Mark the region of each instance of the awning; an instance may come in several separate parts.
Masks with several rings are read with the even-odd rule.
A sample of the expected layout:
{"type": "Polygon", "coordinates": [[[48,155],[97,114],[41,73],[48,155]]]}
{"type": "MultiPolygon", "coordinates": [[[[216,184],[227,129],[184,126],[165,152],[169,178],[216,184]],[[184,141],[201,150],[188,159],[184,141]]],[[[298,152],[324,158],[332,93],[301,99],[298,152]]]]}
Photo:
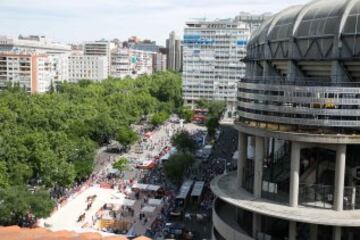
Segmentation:
{"type": "Polygon", "coordinates": [[[150,191],[154,191],[154,192],[158,191],[161,187],[159,185],[155,185],[149,184],[146,190],[150,191]]]}
{"type": "Polygon", "coordinates": [[[157,191],[162,187],[158,185],[148,184],[134,183],[132,187],[133,189],[137,189],[145,191],[153,191],[155,192],[157,191]]]}
{"type": "Polygon", "coordinates": [[[191,196],[193,197],[197,197],[201,196],[204,186],[205,183],[202,181],[199,181],[195,182],[195,183],[193,187],[193,191],[192,189],[191,196]]]}
{"type": "Polygon", "coordinates": [[[114,205],[118,205],[132,207],[134,206],[136,202],[135,200],[127,199],[111,199],[107,202],[114,205]]]}
{"type": "Polygon", "coordinates": [[[135,182],[132,186],[133,189],[137,189],[144,190],[147,188],[147,184],[136,183],[135,182]]]}
{"type": "Polygon", "coordinates": [[[156,209],[156,207],[150,206],[144,206],[141,211],[141,212],[146,213],[154,213],[156,209]]]}
{"type": "Polygon", "coordinates": [[[152,206],[160,206],[162,203],[162,199],[155,199],[152,198],[148,199],[148,204],[152,206]]]}

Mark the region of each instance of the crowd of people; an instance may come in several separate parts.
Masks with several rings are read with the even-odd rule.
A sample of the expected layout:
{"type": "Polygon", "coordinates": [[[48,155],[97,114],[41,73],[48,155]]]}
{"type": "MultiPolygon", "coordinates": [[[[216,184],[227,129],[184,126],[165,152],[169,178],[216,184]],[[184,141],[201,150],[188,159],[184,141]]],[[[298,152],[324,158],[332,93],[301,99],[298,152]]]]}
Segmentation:
{"type": "MultiPolygon", "coordinates": [[[[53,190],[54,197],[58,199],[60,203],[66,202],[66,199],[86,186],[97,184],[118,190],[119,192],[129,197],[142,202],[141,209],[149,197],[160,198],[164,199],[156,216],[150,217],[141,212],[135,212],[134,208],[123,206],[121,212],[133,218],[133,225],[140,223],[147,226],[147,235],[155,239],[159,237],[166,237],[166,224],[170,221],[171,213],[178,209],[176,198],[178,187],[168,180],[160,163],[159,159],[171,150],[171,137],[183,127],[178,123],[168,122],[156,129],[150,132],[148,127],[144,126],[135,129],[141,138],[137,146],[142,150],[140,151],[132,149],[125,155],[130,161],[130,168],[123,173],[112,172],[110,167],[116,158],[111,155],[107,156],[109,160],[101,162],[103,169],[95,173],[85,182],[77,184],[72,189],[57,188],[53,190]],[[131,191],[134,183],[151,184],[161,186],[161,194],[158,192],[152,196],[137,192],[132,196],[127,195],[135,193],[131,191]],[[144,160],[155,160],[157,164],[153,169],[137,169],[133,166],[144,160]],[[155,136],[159,131],[163,133],[159,136],[155,136]]],[[[215,176],[223,173],[224,169],[224,163],[217,160],[218,155],[221,155],[226,148],[223,144],[228,145],[230,144],[217,141],[214,148],[214,152],[206,162],[202,162],[186,172],[184,179],[188,179],[205,182],[204,189],[200,200],[197,204],[197,211],[209,216],[211,213],[211,208],[214,197],[210,189],[210,182],[215,176]]],[[[198,144],[204,146],[206,142],[206,132],[195,130],[189,130],[190,134],[196,139],[198,144]]],[[[235,137],[231,136],[231,141],[236,141],[235,137]]],[[[228,151],[233,152],[234,148],[228,151]]],[[[144,233],[135,233],[139,235],[144,233]]]]}

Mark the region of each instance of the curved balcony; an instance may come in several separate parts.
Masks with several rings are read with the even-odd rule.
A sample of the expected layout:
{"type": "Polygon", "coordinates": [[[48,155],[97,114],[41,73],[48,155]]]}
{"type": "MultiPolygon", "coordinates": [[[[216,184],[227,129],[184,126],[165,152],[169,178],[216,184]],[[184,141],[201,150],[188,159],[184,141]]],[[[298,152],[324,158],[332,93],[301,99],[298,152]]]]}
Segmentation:
{"type": "Polygon", "coordinates": [[[333,82],[329,81],[309,79],[298,79],[291,81],[285,79],[277,78],[271,79],[254,78],[252,79],[242,79],[238,85],[238,106],[240,119],[245,120],[251,120],[269,123],[288,125],[300,125],[300,127],[320,127],[332,129],[338,132],[344,128],[350,129],[353,133],[355,128],[360,127],[360,83],[333,82]]]}
{"type": "MultiPolygon", "coordinates": [[[[232,205],[248,211],[270,216],[291,221],[334,226],[360,227],[360,210],[344,211],[336,211],[329,209],[323,209],[315,208],[312,206],[307,207],[305,206],[300,206],[297,208],[289,207],[288,204],[273,201],[261,198],[256,198],[243,188],[238,188],[235,183],[237,182],[236,177],[237,179],[236,173],[230,173],[230,174],[219,176],[212,180],[211,184],[211,188],[214,194],[218,197],[232,205]]],[[[304,200],[303,204],[306,203],[304,200]]]]}
{"type": "Polygon", "coordinates": [[[253,238],[248,235],[238,224],[236,218],[236,207],[218,200],[217,198],[214,203],[213,214],[213,224],[216,231],[223,239],[232,240],[236,240],[240,239],[245,240],[253,240],[253,238]]]}

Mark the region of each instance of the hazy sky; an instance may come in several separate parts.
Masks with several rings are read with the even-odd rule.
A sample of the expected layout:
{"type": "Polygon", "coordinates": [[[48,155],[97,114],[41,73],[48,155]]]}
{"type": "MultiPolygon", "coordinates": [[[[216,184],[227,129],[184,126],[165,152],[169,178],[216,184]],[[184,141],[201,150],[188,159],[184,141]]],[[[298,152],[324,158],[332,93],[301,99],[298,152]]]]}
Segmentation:
{"type": "Polygon", "coordinates": [[[66,42],[81,42],[85,40],[97,40],[103,38],[109,39],[118,38],[125,41],[129,36],[136,35],[142,38],[149,38],[155,40],[160,44],[164,44],[166,38],[171,30],[176,30],[180,35],[186,21],[192,18],[206,17],[210,19],[233,17],[241,11],[247,11],[251,13],[275,12],[292,5],[305,3],[309,0],[0,0],[0,35],[16,36],[20,34],[29,35],[27,34],[45,35],[54,40],[66,42]]]}

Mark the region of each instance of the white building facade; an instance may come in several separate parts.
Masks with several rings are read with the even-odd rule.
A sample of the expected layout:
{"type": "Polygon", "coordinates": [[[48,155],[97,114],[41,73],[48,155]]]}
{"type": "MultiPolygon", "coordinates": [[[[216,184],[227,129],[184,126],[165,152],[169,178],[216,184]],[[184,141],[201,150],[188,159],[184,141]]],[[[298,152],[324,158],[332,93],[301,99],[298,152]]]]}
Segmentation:
{"type": "Polygon", "coordinates": [[[167,56],[165,54],[159,53],[153,53],[153,72],[164,71],[168,70],[167,69],[167,56]]]}
{"type": "Polygon", "coordinates": [[[187,22],[184,32],[183,47],[183,89],[185,104],[194,105],[195,101],[200,99],[226,101],[227,107],[227,111],[234,114],[236,110],[237,83],[241,78],[245,76],[245,63],[240,61],[246,56],[246,46],[251,34],[250,30],[249,23],[231,19],[208,21],[204,19],[187,22]]]}
{"type": "MultiPolygon", "coordinates": [[[[88,42],[84,43],[84,55],[89,56],[105,56],[107,59],[108,63],[112,63],[111,62],[111,53],[114,48],[115,50],[115,44],[111,42],[102,40],[100,41],[88,42]]],[[[111,71],[110,67],[110,64],[108,66],[108,74],[109,76],[111,71]]]]}
{"type": "Polygon", "coordinates": [[[54,42],[48,39],[44,36],[20,36],[16,38],[9,37],[5,36],[0,36],[0,52],[33,52],[51,54],[56,54],[71,53],[71,46],[66,44],[54,42]]]}
{"type": "Polygon", "coordinates": [[[21,54],[9,52],[0,52],[0,88],[5,88],[8,84],[13,85],[17,84],[26,91],[30,93],[41,93],[45,92],[49,90],[52,83],[53,77],[52,79],[51,63],[50,59],[48,55],[34,54],[21,54]]]}
{"type": "Polygon", "coordinates": [[[134,78],[138,77],[140,75],[149,74],[153,74],[153,54],[155,53],[145,51],[130,49],[123,48],[119,48],[112,51],[111,58],[111,76],[115,78],[123,78],[127,76],[134,78]]]}
{"type": "Polygon", "coordinates": [[[69,73],[68,82],[77,82],[81,80],[101,81],[108,78],[108,60],[106,56],[97,56],[75,55],[70,55],[68,59],[69,65],[69,70],[68,75],[69,73]]]}

